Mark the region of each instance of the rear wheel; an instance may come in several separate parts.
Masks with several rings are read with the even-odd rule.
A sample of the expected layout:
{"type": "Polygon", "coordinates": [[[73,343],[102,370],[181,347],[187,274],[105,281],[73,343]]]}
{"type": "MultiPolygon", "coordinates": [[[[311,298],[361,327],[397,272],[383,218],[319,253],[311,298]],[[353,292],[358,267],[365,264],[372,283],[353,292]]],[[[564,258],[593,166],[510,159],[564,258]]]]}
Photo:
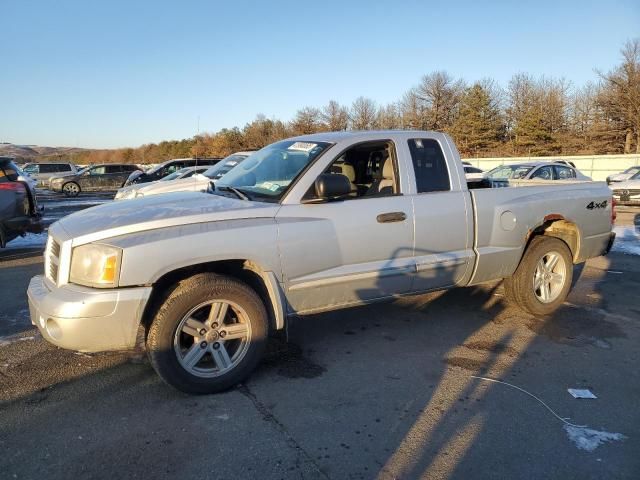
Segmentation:
{"type": "Polygon", "coordinates": [[[81,190],[79,185],[77,183],[73,182],[69,182],[65,184],[64,184],[62,189],[65,195],[70,197],[74,197],[78,196],[81,190]]]}
{"type": "Polygon", "coordinates": [[[178,284],[159,309],[147,333],[147,349],[152,365],[165,382],[184,392],[200,394],[217,392],[234,386],[249,375],[261,358],[266,344],[268,320],[266,310],[259,296],[248,286],[232,278],[211,274],[198,274],[178,284]]]}
{"type": "Polygon", "coordinates": [[[573,265],[571,253],[566,243],[556,238],[540,236],[533,239],[516,271],[511,277],[504,280],[505,293],[508,300],[534,315],[546,315],[552,313],[565,301],[571,286],[573,271],[573,265]]]}

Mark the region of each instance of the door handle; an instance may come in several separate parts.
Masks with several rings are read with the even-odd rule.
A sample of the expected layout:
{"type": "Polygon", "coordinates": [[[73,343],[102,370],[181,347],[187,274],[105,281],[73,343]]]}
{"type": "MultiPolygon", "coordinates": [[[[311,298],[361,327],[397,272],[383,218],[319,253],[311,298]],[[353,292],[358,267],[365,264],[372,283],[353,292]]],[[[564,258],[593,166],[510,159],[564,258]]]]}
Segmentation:
{"type": "Polygon", "coordinates": [[[385,223],[400,222],[406,220],[406,214],[403,212],[391,212],[387,213],[378,214],[377,219],[377,223],[385,223]]]}

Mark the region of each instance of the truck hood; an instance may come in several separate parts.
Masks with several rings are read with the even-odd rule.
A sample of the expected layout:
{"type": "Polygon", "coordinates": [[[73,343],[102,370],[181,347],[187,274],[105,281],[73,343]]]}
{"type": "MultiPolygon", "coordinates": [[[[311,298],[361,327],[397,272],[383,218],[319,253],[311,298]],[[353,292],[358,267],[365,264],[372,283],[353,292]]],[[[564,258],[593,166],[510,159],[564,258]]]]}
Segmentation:
{"type": "Polygon", "coordinates": [[[123,201],[111,202],[74,213],[56,222],[56,227],[62,229],[68,238],[73,240],[73,246],[127,234],[174,226],[234,219],[244,219],[274,217],[280,206],[272,203],[246,201],[207,193],[189,192],[178,192],[123,201]]]}

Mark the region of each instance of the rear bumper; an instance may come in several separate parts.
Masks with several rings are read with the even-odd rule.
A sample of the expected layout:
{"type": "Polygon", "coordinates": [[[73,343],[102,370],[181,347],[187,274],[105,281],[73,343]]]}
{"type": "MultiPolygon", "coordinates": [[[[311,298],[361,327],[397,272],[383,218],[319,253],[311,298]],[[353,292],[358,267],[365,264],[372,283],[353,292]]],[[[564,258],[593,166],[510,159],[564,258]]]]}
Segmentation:
{"type": "Polygon", "coordinates": [[[31,321],[35,325],[46,340],[58,347],[85,352],[93,352],[128,349],[135,346],[137,333],[145,306],[151,293],[151,287],[143,287],[120,289],[97,289],[72,285],[54,286],[42,276],[35,276],[30,282],[27,292],[31,321]]]}
{"type": "Polygon", "coordinates": [[[20,233],[39,233],[43,231],[43,227],[42,222],[41,215],[37,214],[39,215],[27,216],[15,217],[4,222],[4,225],[7,230],[20,233]]]}

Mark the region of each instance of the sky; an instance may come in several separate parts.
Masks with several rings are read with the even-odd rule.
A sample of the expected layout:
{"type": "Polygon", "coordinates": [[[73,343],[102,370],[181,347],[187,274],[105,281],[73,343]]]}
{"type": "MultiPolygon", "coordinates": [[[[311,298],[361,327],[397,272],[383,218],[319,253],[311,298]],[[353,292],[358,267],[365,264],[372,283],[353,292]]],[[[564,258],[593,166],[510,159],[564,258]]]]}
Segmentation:
{"type": "Polygon", "coordinates": [[[579,1],[387,1],[219,1],[56,1],[0,0],[1,35],[0,50],[0,142],[54,146],[113,148],[191,137],[198,132],[214,132],[224,127],[243,126],[260,114],[289,121],[302,106],[322,106],[332,99],[348,105],[361,94],[383,104],[397,100],[425,74],[443,69],[470,82],[490,76],[505,87],[513,73],[527,72],[536,76],[564,77],[576,87],[597,79],[595,68],[606,71],[620,62],[619,50],[626,40],[640,36],[640,4],[639,0],[579,1]]]}

